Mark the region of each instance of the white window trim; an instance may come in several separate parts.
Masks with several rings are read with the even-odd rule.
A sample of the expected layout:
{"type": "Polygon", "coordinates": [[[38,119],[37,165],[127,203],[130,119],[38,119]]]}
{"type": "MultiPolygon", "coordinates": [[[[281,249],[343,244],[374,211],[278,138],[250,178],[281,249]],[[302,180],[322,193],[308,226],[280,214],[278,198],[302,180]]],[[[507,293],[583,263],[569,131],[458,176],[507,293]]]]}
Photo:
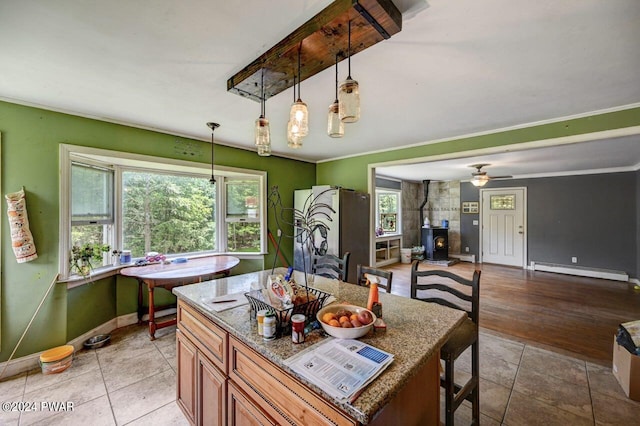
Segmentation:
{"type": "Polygon", "coordinates": [[[380,214],[378,210],[378,194],[391,193],[397,194],[398,198],[397,207],[396,233],[387,233],[385,232],[384,236],[395,236],[402,235],[402,190],[393,189],[387,188],[376,187],[375,192],[375,207],[374,211],[375,221],[375,230],[378,226],[380,218],[380,214]]]}
{"type": "MultiPolygon", "coordinates": [[[[59,144],[59,210],[60,214],[59,223],[59,263],[58,267],[60,281],[87,281],[80,277],[70,276],[68,272],[69,256],[71,245],[69,236],[71,231],[70,198],[70,169],[72,158],[96,164],[114,163],[123,169],[134,168],[138,170],[146,168],[155,172],[159,171],[158,165],[163,165],[174,173],[201,174],[206,177],[211,177],[211,164],[199,163],[176,159],[159,157],[67,144],[59,144]]],[[[236,177],[249,175],[257,177],[260,183],[260,225],[262,231],[260,253],[228,253],[238,257],[249,259],[262,257],[267,253],[267,171],[262,171],[215,165],[215,177],[236,177]]],[[[116,173],[114,184],[114,205],[115,211],[114,222],[120,231],[122,228],[122,218],[120,213],[122,208],[121,173],[116,173]]],[[[219,241],[226,237],[225,222],[218,213],[216,223],[216,233],[219,237],[219,241]]],[[[111,267],[99,268],[91,279],[110,275],[110,271],[116,273],[119,267],[111,267]]],[[[216,194],[216,206],[217,212],[227,211],[220,209],[225,207],[222,203],[223,198],[219,185],[216,194]]],[[[121,231],[116,233],[113,247],[120,247],[121,237],[121,231]]],[[[220,247],[216,247],[215,254],[227,254],[220,251],[220,247]]],[[[204,255],[202,253],[192,255],[195,257],[204,255]]]]}

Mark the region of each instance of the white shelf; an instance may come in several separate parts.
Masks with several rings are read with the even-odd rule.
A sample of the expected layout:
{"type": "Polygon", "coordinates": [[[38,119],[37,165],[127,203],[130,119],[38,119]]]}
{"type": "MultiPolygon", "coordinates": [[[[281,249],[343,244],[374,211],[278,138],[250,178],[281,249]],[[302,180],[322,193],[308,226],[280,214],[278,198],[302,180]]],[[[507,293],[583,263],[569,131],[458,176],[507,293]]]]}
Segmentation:
{"type": "Polygon", "coordinates": [[[402,246],[402,235],[388,235],[386,236],[376,237],[376,267],[385,266],[391,264],[400,262],[400,249],[402,246]]]}

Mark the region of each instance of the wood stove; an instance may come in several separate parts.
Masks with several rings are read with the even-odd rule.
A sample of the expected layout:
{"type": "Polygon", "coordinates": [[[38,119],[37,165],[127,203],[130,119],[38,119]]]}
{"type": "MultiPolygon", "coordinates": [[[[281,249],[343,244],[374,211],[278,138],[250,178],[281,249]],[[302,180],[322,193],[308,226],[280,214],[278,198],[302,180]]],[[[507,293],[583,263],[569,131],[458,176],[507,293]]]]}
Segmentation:
{"type": "Polygon", "coordinates": [[[422,243],[425,248],[425,259],[430,260],[448,260],[448,228],[422,228],[422,243]]]}

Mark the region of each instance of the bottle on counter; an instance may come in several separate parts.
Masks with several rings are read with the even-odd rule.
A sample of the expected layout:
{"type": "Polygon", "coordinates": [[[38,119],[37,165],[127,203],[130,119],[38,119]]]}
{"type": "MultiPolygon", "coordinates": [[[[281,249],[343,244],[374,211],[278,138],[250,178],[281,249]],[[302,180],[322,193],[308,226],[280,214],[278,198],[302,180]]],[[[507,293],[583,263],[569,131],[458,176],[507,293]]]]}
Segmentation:
{"type": "Polygon", "coordinates": [[[371,282],[370,285],[369,290],[369,294],[367,306],[367,309],[372,310],[375,303],[379,303],[379,297],[378,286],[376,282],[371,282]]]}
{"type": "Polygon", "coordinates": [[[275,339],[276,335],[276,321],[275,314],[270,311],[265,314],[263,322],[263,340],[271,340],[275,339]]]}

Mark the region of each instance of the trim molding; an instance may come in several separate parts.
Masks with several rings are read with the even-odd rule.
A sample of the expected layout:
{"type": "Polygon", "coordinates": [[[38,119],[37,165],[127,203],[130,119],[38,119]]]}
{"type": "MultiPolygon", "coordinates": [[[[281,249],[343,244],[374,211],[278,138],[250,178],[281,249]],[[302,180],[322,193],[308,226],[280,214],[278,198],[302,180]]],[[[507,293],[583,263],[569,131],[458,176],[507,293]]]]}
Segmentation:
{"type": "MultiPolygon", "coordinates": [[[[83,343],[90,337],[100,334],[107,334],[119,328],[135,324],[139,321],[136,312],[116,317],[90,330],[70,341],[66,344],[72,345],[76,351],[83,349],[83,343]]],[[[5,377],[0,378],[2,379],[24,373],[40,367],[39,362],[40,354],[44,351],[32,354],[11,360],[5,373],[5,377]]],[[[160,317],[174,314],[178,311],[175,307],[157,312],[155,316],[160,317]]],[[[0,365],[0,371],[2,371],[7,363],[3,361],[0,365]]],[[[148,320],[148,314],[143,315],[143,321],[148,320]]]]}
{"type": "Polygon", "coordinates": [[[626,282],[630,282],[628,274],[622,271],[577,266],[540,262],[538,263],[531,261],[530,269],[536,271],[541,271],[572,275],[606,279],[626,282]]]}

